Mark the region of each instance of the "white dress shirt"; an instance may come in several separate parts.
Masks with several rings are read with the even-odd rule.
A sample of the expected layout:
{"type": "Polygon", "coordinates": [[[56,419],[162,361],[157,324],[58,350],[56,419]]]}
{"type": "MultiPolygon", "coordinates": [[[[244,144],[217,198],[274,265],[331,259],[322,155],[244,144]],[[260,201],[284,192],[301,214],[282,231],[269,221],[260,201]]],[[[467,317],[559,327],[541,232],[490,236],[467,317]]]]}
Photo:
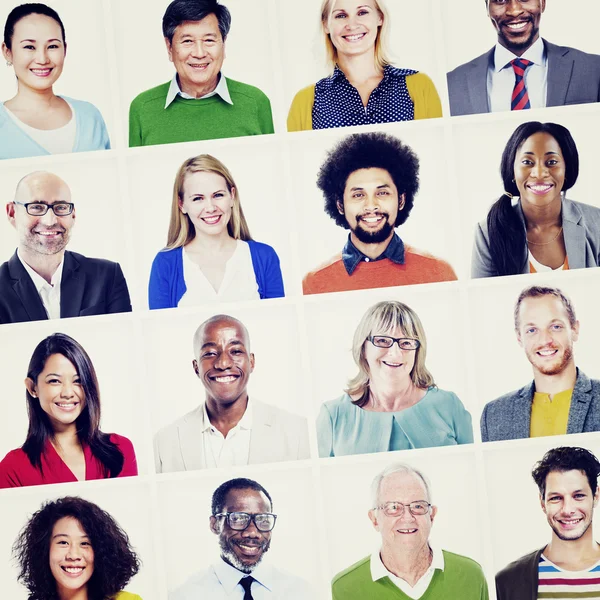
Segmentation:
{"type": "Polygon", "coordinates": [[[182,91],[179,85],[177,77],[177,73],[176,73],[171,81],[167,95],[164,108],[166,109],[174,100],[178,95],[185,99],[198,100],[209,98],[215,95],[217,95],[228,104],[233,105],[225,77],[220,72],[219,76],[219,80],[215,89],[207,94],[198,98],[196,98],[182,91]]]}
{"type": "MultiPolygon", "coordinates": [[[[498,43],[495,47],[493,64],[488,68],[487,89],[490,108],[491,112],[511,110],[511,100],[516,78],[511,62],[518,57],[498,43]]],[[[547,58],[542,38],[538,39],[520,58],[530,60],[533,64],[526,69],[524,77],[531,108],[542,108],[546,106],[547,90],[547,58]]]]}
{"type": "Polygon", "coordinates": [[[204,455],[205,463],[203,468],[214,468],[247,465],[249,461],[250,440],[252,432],[252,406],[249,398],[246,410],[237,425],[228,432],[226,437],[210,423],[205,403],[203,404],[204,420],[205,425],[202,431],[202,437],[204,448],[204,455]]]}
{"type": "Polygon", "coordinates": [[[224,276],[218,291],[215,290],[198,265],[192,261],[183,247],[182,252],[183,275],[186,286],[186,291],[178,303],[178,307],[187,306],[197,306],[210,301],[243,301],[260,299],[256,278],[249,246],[247,242],[237,239],[235,251],[226,263],[224,276]]]}
{"type": "Polygon", "coordinates": [[[374,582],[384,577],[388,577],[392,583],[408,596],[416,600],[425,594],[433,578],[436,569],[444,571],[444,557],[441,549],[430,543],[429,543],[432,553],[432,561],[430,566],[418,581],[412,587],[403,579],[388,571],[381,560],[379,548],[372,553],[370,563],[371,575],[374,582]]]}
{"type": "Polygon", "coordinates": [[[63,259],[56,270],[51,279],[51,283],[49,283],[35,271],[21,258],[17,249],[17,256],[32,280],[40,297],[49,319],[56,319],[60,318],[60,307],[61,291],[60,291],[64,261],[63,259]]]}
{"type": "MultiPolygon", "coordinates": [[[[204,572],[198,573],[190,578],[184,585],[169,594],[169,600],[243,600],[244,590],[239,582],[246,574],[220,559],[204,572]]],[[[250,574],[256,581],[252,583],[250,590],[254,600],[312,600],[316,597],[313,589],[305,580],[265,564],[261,563],[250,574]]]]}

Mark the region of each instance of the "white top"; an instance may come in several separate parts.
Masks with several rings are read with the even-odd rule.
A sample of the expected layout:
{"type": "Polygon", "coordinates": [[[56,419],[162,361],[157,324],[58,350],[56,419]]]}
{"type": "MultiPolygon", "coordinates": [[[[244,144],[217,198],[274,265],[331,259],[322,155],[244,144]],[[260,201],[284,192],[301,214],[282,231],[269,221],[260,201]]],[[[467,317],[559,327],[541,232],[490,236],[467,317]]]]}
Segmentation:
{"type": "Polygon", "coordinates": [[[436,569],[443,571],[445,565],[442,550],[429,542],[429,545],[432,551],[432,561],[430,566],[420,579],[412,587],[403,579],[393,574],[386,569],[380,557],[380,551],[378,548],[371,556],[370,565],[372,580],[375,581],[384,577],[388,577],[392,583],[410,598],[417,599],[424,595],[432,580],[436,569]]]}
{"type": "Polygon", "coordinates": [[[179,301],[177,306],[197,306],[210,300],[227,301],[243,301],[260,299],[255,273],[253,268],[249,245],[241,240],[237,240],[235,251],[227,262],[224,276],[218,291],[216,292],[198,265],[190,259],[184,247],[182,251],[183,275],[187,290],[179,301]]]}
{"type": "Polygon", "coordinates": [[[6,112],[17,125],[21,129],[38,144],[51,154],[69,153],[73,151],[76,137],[76,121],[74,108],[67,102],[71,110],[71,118],[67,124],[57,129],[43,130],[31,127],[23,122],[4,105],[6,112]]]}
{"type": "MultiPolygon", "coordinates": [[[[497,43],[495,48],[493,65],[488,68],[487,89],[490,107],[491,111],[510,111],[512,95],[515,84],[515,73],[510,62],[518,57],[504,47],[497,43]]],[[[542,38],[538,39],[520,58],[529,60],[534,63],[525,70],[525,85],[528,92],[531,108],[542,108],[546,106],[547,90],[547,59],[542,38]]]]}
{"type": "MultiPolygon", "coordinates": [[[[220,559],[204,572],[198,573],[190,578],[184,585],[169,594],[169,600],[243,600],[244,590],[238,582],[247,575],[220,559]]],[[[261,562],[250,574],[256,581],[252,583],[250,590],[254,600],[312,600],[316,597],[313,589],[305,580],[265,564],[261,562]]]]}
{"type": "Polygon", "coordinates": [[[60,307],[61,291],[60,291],[64,261],[63,259],[56,270],[51,279],[51,283],[49,283],[35,271],[21,258],[17,249],[17,256],[32,280],[40,297],[49,319],[56,319],[60,318],[60,307]]]}
{"type": "Polygon", "coordinates": [[[252,429],[252,406],[249,398],[247,408],[239,422],[228,433],[226,437],[210,423],[205,402],[203,406],[204,420],[205,425],[202,431],[202,441],[204,448],[204,463],[203,468],[214,468],[247,465],[249,461],[249,452],[252,429]]]}
{"type": "Polygon", "coordinates": [[[198,98],[196,98],[186,93],[181,90],[177,78],[177,73],[176,73],[171,81],[167,95],[164,108],[166,109],[174,100],[178,95],[185,99],[198,100],[209,98],[215,95],[219,95],[221,99],[231,105],[233,105],[225,77],[220,72],[218,84],[215,89],[211,92],[198,98]]]}
{"type": "Polygon", "coordinates": [[[560,266],[554,269],[548,266],[544,265],[535,259],[532,253],[528,250],[528,260],[533,266],[536,272],[545,272],[558,271],[564,269],[564,263],[560,266]]]}

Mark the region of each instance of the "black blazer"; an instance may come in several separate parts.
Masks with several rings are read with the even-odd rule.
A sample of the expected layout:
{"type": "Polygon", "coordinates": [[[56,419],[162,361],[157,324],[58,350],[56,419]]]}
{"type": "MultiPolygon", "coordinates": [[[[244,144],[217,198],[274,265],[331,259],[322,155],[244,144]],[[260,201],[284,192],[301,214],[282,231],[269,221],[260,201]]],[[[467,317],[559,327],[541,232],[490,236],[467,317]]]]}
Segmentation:
{"type": "MultiPolygon", "coordinates": [[[[118,263],[102,259],[89,258],[77,253],[65,251],[61,287],[61,318],[127,312],[132,310],[128,288],[122,271],[118,263]]],[[[11,258],[0,266],[0,323],[10,323],[41,320],[48,319],[47,315],[34,283],[15,253],[11,258]]]]}

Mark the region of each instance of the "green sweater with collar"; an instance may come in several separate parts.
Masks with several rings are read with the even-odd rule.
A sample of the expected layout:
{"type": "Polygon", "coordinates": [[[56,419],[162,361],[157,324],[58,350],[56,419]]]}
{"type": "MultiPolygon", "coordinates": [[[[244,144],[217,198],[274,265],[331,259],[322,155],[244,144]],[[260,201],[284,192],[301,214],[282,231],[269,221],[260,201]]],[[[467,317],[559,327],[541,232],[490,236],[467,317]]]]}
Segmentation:
{"type": "MultiPolygon", "coordinates": [[[[469,558],[443,550],[444,560],[444,571],[436,570],[429,586],[419,600],[489,600],[488,591],[486,579],[479,564],[469,558]]],[[[332,582],[332,600],[412,600],[386,577],[372,582],[369,556],[356,563],[335,576],[332,582]]]]}
{"type": "Polygon", "coordinates": [[[233,104],[228,104],[217,95],[203,99],[185,99],[178,95],[166,109],[165,104],[170,82],[163,84],[139,94],[131,103],[129,117],[129,147],[255,135],[274,133],[270,101],[262,91],[255,87],[226,78],[228,88],[233,104]]]}

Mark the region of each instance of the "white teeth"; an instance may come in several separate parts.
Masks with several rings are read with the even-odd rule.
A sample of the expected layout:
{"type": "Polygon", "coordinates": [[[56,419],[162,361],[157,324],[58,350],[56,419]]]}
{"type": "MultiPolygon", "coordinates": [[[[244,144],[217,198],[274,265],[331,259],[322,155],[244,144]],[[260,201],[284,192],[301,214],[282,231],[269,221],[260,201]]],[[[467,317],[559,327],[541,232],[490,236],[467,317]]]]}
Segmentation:
{"type": "Polygon", "coordinates": [[[64,570],[69,573],[73,574],[77,574],[81,573],[84,569],[84,567],[63,567],[64,570]]]}
{"type": "Polygon", "coordinates": [[[399,529],[398,532],[403,533],[414,533],[418,530],[416,529],[399,529]]]}
{"type": "Polygon", "coordinates": [[[356,34],[345,36],[344,37],[346,40],[351,41],[356,41],[364,37],[365,34],[363,33],[361,34],[356,34]]]}
{"type": "Polygon", "coordinates": [[[379,221],[383,217],[363,217],[362,220],[367,222],[370,223],[375,223],[379,221]]]}
{"type": "Polygon", "coordinates": [[[525,22],[508,24],[507,26],[512,29],[514,30],[518,30],[522,29],[526,26],[528,22],[527,21],[525,22]]]}
{"type": "Polygon", "coordinates": [[[556,353],[557,351],[556,349],[552,349],[552,350],[539,351],[538,354],[542,356],[550,356],[556,353]]]}
{"type": "Polygon", "coordinates": [[[215,377],[214,380],[220,383],[228,383],[234,381],[235,381],[236,377],[232,376],[225,376],[221,377],[215,377]]]}
{"type": "Polygon", "coordinates": [[[529,188],[535,191],[546,191],[552,187],[552,185],[548,184],[542,184],[538,185],[530,185],[529,188]]]}

